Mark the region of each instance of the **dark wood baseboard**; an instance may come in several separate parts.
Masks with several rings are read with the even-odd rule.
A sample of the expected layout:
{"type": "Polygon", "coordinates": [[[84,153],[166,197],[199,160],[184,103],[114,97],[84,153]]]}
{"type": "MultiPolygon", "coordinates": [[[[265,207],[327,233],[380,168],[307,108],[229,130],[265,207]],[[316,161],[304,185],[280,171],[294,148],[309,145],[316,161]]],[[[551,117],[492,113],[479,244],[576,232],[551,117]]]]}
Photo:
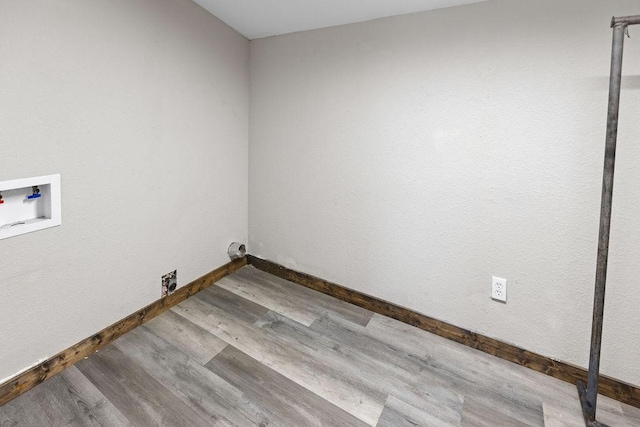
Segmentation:
{"type": "Polygon", "coordinates": [[[71,347],[67,349],[0,385],[0,407],[51,377],[71,366],[128,332],[150,320],[228,275],[234,272],[247,264],[247,258],[245,257],[229,263],[176,290],[173,294],[158,300],[71,347]]]}
{"type": "MultiPolygon", "coordinates": [[[[291,270],[279,264],[249,255],[248,262],[259,269],[292,282],[323,293],[383,315],[387,316],[467,346],[570,383],[575,384],[579,380],[586,381],[587,373],[585,369],[549,358],[474,332],[437,320],[403,307],[321,279],[307,274],[291,270]]],[[[640,408],[640,388],[624,382],[605,376],[600,376],[599,385],[599,393],[630,405],[640,408]]]]}

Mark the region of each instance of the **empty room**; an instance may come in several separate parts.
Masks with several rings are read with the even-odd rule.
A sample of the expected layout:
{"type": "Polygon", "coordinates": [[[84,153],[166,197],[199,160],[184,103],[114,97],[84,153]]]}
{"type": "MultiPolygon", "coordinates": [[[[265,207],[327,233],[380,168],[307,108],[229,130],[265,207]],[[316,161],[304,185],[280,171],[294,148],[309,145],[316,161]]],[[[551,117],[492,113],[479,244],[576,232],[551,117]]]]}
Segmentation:
{"type": "Polygon", "coordinates": [[[0,426],[320,426],[371,427],[451,426],[640,427],[640,162],[640,1],[629,0],[0,0],[0,426]]]}

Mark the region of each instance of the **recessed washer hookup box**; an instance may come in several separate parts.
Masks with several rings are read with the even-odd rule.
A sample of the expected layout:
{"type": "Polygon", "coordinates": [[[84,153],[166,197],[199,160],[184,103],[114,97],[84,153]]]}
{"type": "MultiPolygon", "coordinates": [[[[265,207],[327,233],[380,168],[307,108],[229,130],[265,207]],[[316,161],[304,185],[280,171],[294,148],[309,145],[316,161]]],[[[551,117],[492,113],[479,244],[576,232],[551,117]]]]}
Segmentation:
{"type": "Polygon", "coordinates": [[[3,239],[44,229],[61,225],[61,193],[60,174],[6,181],[0,182],[0,239],[3,239]]]}

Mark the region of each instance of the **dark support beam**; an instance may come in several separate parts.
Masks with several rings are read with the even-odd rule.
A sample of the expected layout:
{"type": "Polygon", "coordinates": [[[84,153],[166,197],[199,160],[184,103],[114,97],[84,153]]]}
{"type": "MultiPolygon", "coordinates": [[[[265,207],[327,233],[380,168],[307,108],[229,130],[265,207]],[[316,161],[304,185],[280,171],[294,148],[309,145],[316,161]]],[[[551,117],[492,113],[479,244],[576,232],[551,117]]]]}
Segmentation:
{"type": "Polygon", "coordinates": [[[625,34],[629,25],[640,24],[640,15],[624,17],[612,18],[611,24],[613,32],[609,93],[607,126],[605,148],[599,235],[595,285],[589,366],[587,383],[586,387],[580,380],[577,385],[586,426],[604,426],[596,418],[599,372],[602,338],[603,320],[611,220],[616,148],[617,138],[622,70],[624,43],[625,34]]]}

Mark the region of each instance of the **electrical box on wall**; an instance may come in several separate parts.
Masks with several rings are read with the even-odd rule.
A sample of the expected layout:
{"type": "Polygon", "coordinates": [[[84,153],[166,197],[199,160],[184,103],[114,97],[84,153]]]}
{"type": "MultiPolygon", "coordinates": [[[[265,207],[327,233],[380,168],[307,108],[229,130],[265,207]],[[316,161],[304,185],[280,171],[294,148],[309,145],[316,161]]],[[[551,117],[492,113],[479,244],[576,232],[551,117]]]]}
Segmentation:
{"type": "Polygon", "coordinates": [[[57,226],[61,224],[61,199],[60,174],[0,182],[0,239],[3,239],[48,228],[57,226]]]}

